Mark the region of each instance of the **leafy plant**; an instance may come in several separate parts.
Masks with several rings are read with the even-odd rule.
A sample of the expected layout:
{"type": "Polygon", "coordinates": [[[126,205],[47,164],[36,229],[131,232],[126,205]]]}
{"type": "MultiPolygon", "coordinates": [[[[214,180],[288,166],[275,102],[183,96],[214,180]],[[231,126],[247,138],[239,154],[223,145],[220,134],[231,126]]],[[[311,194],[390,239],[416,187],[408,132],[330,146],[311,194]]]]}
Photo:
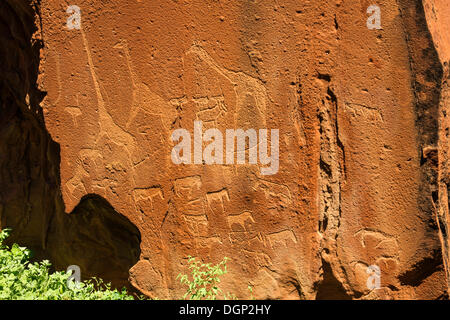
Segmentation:
{"type": "MultiPolygon", "coordinates": [[[[116,289],[111,289],[111,284],[104,283],[102,279],[95,278],[77,283],[69,280],[71,273],[61,271],[50,273],[51,263],[47,260],[31,263],[31,251],[14,243],[11,248],[3,243],[10,233],[10,229],[5,229],[0,232],[0,300],[131,300],[135,298],[128,294],[125,288],[120,291],[116,289]]],[[[224,299],[238,299],[234,294],[224,293],[218,286],[221,281],[220,277],[227,273],[227,256],[216,265],[202,263],[193,257],[189,256],[188,261],[191,277],[180,273],[177,277],[183,285],[187,285],[187,290],[182,299],[201,300],[214,300],[220,297],[224,299]]],[[[252,289],[249,285],[248,289],[253,300],[252,289]]],[[[148,299],[141,295],[137,299],[148,299]]]]}
{"type": "Polygon", "coordinates": [[[211,265],[210,263],[204,264],[199,261],[194,257],[188,256],[188,262],[192,280],[185,274],[180,274],[176,277],[180,280],[181,284],[187,285],[187,290],[182,299],[197,300],[216,300],[220,294],[226,299],[235,297],[230,294],[223,294],[222,290],[217,286],[220,282],[220,276],[224,275],[227,271],[227,265],[226,265],[228,258],[226,257],[219,263],[216,265],[211,265]]]}
{"type": "Polygon", "coordinates": [[[252,300],[256,300],[256,299],[253,294],[253,287],[249,285],[248,288],[248,290],[250,294],[250,299],[252,300]]]}
{"type": "Polygon", "coordinates": [[[8,237],[10,230],[5,229],[0,232],[0,300],[17,300],[133,300],[132,296],[127,294],[125,287],[121,292],[116,289],[112,290],[110,283],[104,283],[103,280],[95,278],[79,283],[75,286],[69,285],[68,280],[71,274],[64,272],[59,272],[49,273],[50,262],[46,260],[39,262],[31,263],[29,260],[31,255],[31,251],[14,243],[10,248],[2,242],[8,237]]]}

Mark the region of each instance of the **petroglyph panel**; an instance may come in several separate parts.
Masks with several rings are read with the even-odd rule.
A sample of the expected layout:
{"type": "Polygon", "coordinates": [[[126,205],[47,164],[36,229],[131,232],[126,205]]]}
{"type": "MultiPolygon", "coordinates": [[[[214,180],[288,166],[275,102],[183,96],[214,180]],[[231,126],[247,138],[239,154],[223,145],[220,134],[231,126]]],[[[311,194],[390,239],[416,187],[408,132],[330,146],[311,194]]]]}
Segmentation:
{"type": "Polygon", "coordinates": [[[227,218],[227,222],[230,229],[233,229],[233,225],[235,224],[243,230],[247,230],[246,224],[249,223],[256,223],[251,212],[245,211],[244,212],[236,215],[229,215],[227,218]]]}
{"type": "Polygon", "coordinates": [[[193,215],[183,215],[183,218],[186,223],[188,227],[189,232],[191,233],[193,237],[207,237],[208,235],[208,226],[209,226],[207,218],[205,215],[191,216],[193,215]]]}
{"type": "Polygon", "coordinates": [[[356,121],[361,121],[361,117],[362,118],[367,121],[369,121],[373,123],[379,122],[383,122],[384,120],[382,114],[377,108],[366,106],[361,104],[353,103],[345,103],[344,106],[345,106],[345,110],[353,119],[354,117],[356,121]]]}
{"type": "MultiPolygon", "coordinates": [[[[184,259],[190,254],[212,263],[231,256],[229,269],[233,276],[223,283],[223,289],[247,299],[247,282],[254,284],[257,298],[337,298],[324,292],[331,278],[338,288],[338,298],[363,297],[363,267],[376,262],[394,275],[384,282],[389,297],[408,297],[408,291],[425,298],[444,296],[442,291],[422,288],[443,288],[437,279],[438,267],[429,275],[417,275],[420,285],[399,283],[395,278],[414,270],[414,266],[430,258],[430,253],[440,249],[434,218],[436,169],[417,152],[427,146],[438,146],[436,131],[443,68],[428,30],[421,5],[411,1],[382,0],[383,30],[367,30],[365,0],[358,3],[320,0],[312,5],[298,2],[254,1],[224,3],[220,1],[88,1],[81,4],[82,22],[80,31],[64,28],[66,3],[42,0],[40,14],[43,45],[37,85],[46,95],[41,104],[46,128],[61,151],[41,150],[39,154],[59,159],[62,207],[69,215],[85,195],[96,194],[138,227],[141,233],[141,257],[131,276],[133,284],[144,293],[161,298],[177,298],[184,290],[175,279],[177,274],[185,271],[184,259]],[[273,176],[261,176],[259,164],[230,165],[174,164],[171,157],[173,130],[184,129],[193,136],[194,120],[203,121],[203,129],[216,128],[225,135],[225,129],[279,129],[279,171],[273,176]]],[[[432,14],[438,0],[426,0],[428,15],[432,14]]],[[[440,42],[439,49],[445,55],[444,37],[433,29],[440,42]]],[[[9,163],[28,157],[24,150],[9,163]]]]}
{"type": "Polygon", "coordinates": [[[291,193],[288,187],[284,185],[264,180],[260,179],[258,181],[257,188],[263,191],[269,205],[269,208],[277,208],[281,209],[284,208],[288,208],[292,202],[292,198],[291,193]]]}
{"type": "Polygon", "coordinates": [[[212,209],[212,208],[217,206],[221,208],[223,212],[224,210],[225,212],[225,202],[230,201],[230,200],[227,188],[216,192],[210,192],[206,194],[207,203],[210,208],[212,209]]]}
{"type": "Polygon", "coordinates": [[[178,210],[184,214],[189,215],[205,215],[205,206],[204,193],[202,189],[202,184],[200,176],[192,176],[178,179],[174,181],[175,198],[175,202],[179,209],[178,210]]]}
{"type": "Polygon", "coordinates": [[[368,249],[375,257],[379,256],[390,257],[398,257],[399,254],[398,249],[399,251],[397,240],[393,236],[389,235],[377,230],[363,229],[355,233],[355,237],[359,240],[362,247],[368,249]]]}
{"type": "Polygon", "coordinates": [[[157,187],[150,187],[152,188],[142,189],[135,189],[133,192],[134,201],[139,209],[143,211],[144,207],[149,207],[153,211],[155,199],[158,198],[164,201],[164,197],[161,188],[157,187]]]}
{"type": "Polygon", "coordinates": [[[270,267],[273,263],[271,259],[267,254],[260,252],[256,252],[245,250],[241,251],[243,252],[244,256],[251,260],[254,264],[260,268],[265,267],[270,267]]]}
{"type": "Polygon", "coordinates": [[[269,245],[273,248],[276,246],[282,246],[287,247],[293,243],[295,244],[297,243],[297,239],[295,235],[292,230],[285,230],[280,232],[272,233],[267,235],[269,245]]]}

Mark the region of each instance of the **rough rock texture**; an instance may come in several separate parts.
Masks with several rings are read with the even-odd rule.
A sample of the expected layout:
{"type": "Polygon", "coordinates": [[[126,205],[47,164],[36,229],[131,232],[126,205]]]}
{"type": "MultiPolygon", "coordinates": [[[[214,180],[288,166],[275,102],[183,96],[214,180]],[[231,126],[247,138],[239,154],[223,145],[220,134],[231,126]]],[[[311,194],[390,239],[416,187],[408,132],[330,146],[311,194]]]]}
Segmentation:
{"type": "Polygon", "coordinates": [[[69,265],[75,264],[80,266],[83,278],[102,276],[119,286],[128,286],[128,271],[138,260],[140,253],[140,232],[128,219],[118,213],[103,199],[94,195],[84,197],[70,215],[65,214],[60,188],[60,148],[50,137],[45,127],[40,103],[45,94],[36,87],[42,50],[42,36],[40,30],[39,6],[32,2],[11,0],[0,2],[0,63],[2,70],[0,77],[0,213],[1,228],[8,227],[14,229],[9,241],[17,242],[32,249],[38,259],[49,258],[56,268],[65,270],[69,265]]]}
{"type": "Polygon", "coordinates": [[[185,256],[192,255],[214,263],[226,256],[231,258],[223,289],[247,298],[247,285],[253,285],[256,298],[289,299],[434,299],[447,297],[449,272],[448,239],[449,218],[448,207],[448,132],[450,36],[446,33],[450,18],[450,8],[446,0],[380,0],[382,30],[366,28],[368,0],[264,1],[119,1],[81,0],[70,4],[44,0],[36,4],[12,0],[1,3],[2,66],[0,130],[1,224],[15,228],[14,239],[33,247],[40,255],[52,258],[59,269],[77,263],[85,275],[100,275],[118,285],[125,284],[128,276],[133,286],[147,295],[162,298],[179,297],[183,290],[174,277],[186,269],[185,256]],[[277,175],[262,176],[258,165],[174,165],[171,159],[173,129],[184,128],[192,133],[194,120],[203,120],[204,129],[280,129],[280,165],[277,175]],[[81,8],[81,29],[66,29],[67,6],[74,3],[81,8]],[[366,269],[371,264],[381,268],[381,289],[368,290],[366,269]]]}
{"type": "Polygon", "coordinates": [[[439,111],[439,130],[438,151],[439,167],[438,171],[439,205],[437,211],[437,220],[439,227],[443,254],[448,286],[450,287],[450,263],[448,231],[450,227],[449,206],[449,198],[450,174],[448,161],[450,145],[449,138],[450,123],[448,117],[450,110],[450,75],[449,71],[450,55],[450,35],[446,32],[441,32],[448,24],[450,13],[450,3],[446,2],[425,1],[426,16],[431,34],[441,63],[443,72],[440,86],[439,111]]]}

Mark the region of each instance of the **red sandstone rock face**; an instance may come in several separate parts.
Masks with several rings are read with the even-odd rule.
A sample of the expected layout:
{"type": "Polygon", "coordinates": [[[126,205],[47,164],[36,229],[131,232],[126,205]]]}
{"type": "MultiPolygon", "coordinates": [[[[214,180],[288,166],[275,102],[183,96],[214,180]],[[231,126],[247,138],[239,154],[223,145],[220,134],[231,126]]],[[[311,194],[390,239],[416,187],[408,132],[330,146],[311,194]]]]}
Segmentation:
{"type": "Polygon", "coordinates": [[[41,104],[48,133],[60,146],[60,178],[62,197],[45,232],[50,237],[47,250],[60,268],[68,264],[80,264],[88,273],[98,273],[120,285],[128,268],[132,285],[145,294],[162,298],[178,298],[183,290],[174,278],[186,268],[184,257],[191,255],[213,263],[230,256],[229,273],[224,280],[224,289],[247,298],[247,285],[253,285],[256,298],[289,299],[357,298],[370,299],[432,299],[446,297],[448,275],[447,230],[450,226],[448,216],[447,128],[449,39],[446,29],[450,18],[449,5],[444,1],[380,0],[381,29],[367,28],[369,1],[245,1],[241,2],[205,1],[80,1],[71,4],[81,7],[81,29],[67,29],[67,5],[42,0],[40,10],[43,44],[39,86],[47,95],[41,104]],[[218,128],[225,136],[226,129],[279,129],[279,170],[274,175],[261,175],[260,165],[173,164],[171,132],[182,127],[192,134],[195,119],[203,121],[203,129],[218,128]],[[367,285],[369,265],[381,269],[381,289],[370,290],[367,285]],[[136,232],[127,222],[113,215],[116,210],[140,230],[136,232]],[[79,251],[88,252],[91,246],[96,254],[80,257],[79,251]],[[91,224],[96,227],[84,233],[82,227],[91,224]],[[95,255],[106,263],[92,263],[95,255]],[[137,238],[140,242],[140,254],[135,250],[137,238]],[[61,246],[53,241],[61,235],[61,246]]]}
{"type": "Polygon", "coordinates": [[[443,67],[443,74],[439,104],[439,138],[438,145],[439,165],[438,176],[439,198],[439,205],[437,215],[437,219],[440,230],[440,236],[448,284],[450,279],[449,262],[449,253],[448,248],[449,244],[448,233],[450,226],[450,221],[448,209],[449,205],[448,194],[450,172],[448,166],[448,151],[450,147],[448,138],[449,126],[448,116],[450,101],[449,74],[450,48],[450,41],[448,33],[442,33],[444,26],[448,24],[448,18],[450,14],[450,4],[445,2],[433,1],[425,1],[424,3],[428,25],[441,63],[443,67]]]}

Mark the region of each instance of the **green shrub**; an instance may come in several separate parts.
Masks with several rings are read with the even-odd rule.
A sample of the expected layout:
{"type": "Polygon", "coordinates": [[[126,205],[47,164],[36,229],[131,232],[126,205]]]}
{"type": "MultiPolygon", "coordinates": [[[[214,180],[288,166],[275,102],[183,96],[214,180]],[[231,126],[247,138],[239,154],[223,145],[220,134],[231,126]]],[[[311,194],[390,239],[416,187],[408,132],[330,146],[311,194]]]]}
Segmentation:
{"type": "Polygon", "coordinates": [[[228,259],[226,256],[218,265],[204,264],[198,261],[194,257],[188,256],[189,269],[191,269],[191,276],[192,280],[189,279],[188,275],[180,273],[176,278],[180,280],[181,284],[187,285],[187,290],[182,299],[197,300],[216,300],[221,294],[224,299],[236,298],[235,296],[229,293],[223,294],[222,290],[217,286],[220,282],[220,276],[228,272],[226,264],[228,259]]]}
{"type": "MultiPolygon", "coordinates": [[[[116,289],[111,289],[110,283],[104,283],[102,279],[94,278],[76,284],[68,280],[72,274],[62,271],[50,273],[51,263],[47,260],[40,262],[30,263],[31,251],[14,243],[11,248],[3,243],[10,233],[10,229],[5,229],[0,232],[0,300],[134,300],[133,296],[129,295],[125,288],[120,291],[116,289]]],[[[214,300],[219,298],[228,299],[236,299],[235,295],[223,292],[218,286],[221,276],[227,273],[227,256],[218,265],[204,264],[189,255],[188,262],[192,280],[185,274],[180,273],[177,277],[181,283],[188,287],[182,299],[201,300],[214,300]]],[[[252,289],[249,285],[249,290],[253,299],[252,289]]],[[[139,296],[138,299],[148,299],[143,296],[139,296]]]]}
{"type": "Polygon", "coordinates": [[[49,273],[50,262],[46,260],[39,262],[32,263],[29,261],[31,252],[29,250],[16,244],[9,247],[2,243],[9,235],[9,229],[5,229],[0,232],[0,300],[9,300],[133,300],[132,296],[128,295],[126,289],[119,291],[116,289],[112,290],[110,284],[106,284],[100,279],[94,278],[90,280],[78,283],[77,285],[69,285],[68,281],[70,274],[66,272],[59,272],[49,273]]]}

